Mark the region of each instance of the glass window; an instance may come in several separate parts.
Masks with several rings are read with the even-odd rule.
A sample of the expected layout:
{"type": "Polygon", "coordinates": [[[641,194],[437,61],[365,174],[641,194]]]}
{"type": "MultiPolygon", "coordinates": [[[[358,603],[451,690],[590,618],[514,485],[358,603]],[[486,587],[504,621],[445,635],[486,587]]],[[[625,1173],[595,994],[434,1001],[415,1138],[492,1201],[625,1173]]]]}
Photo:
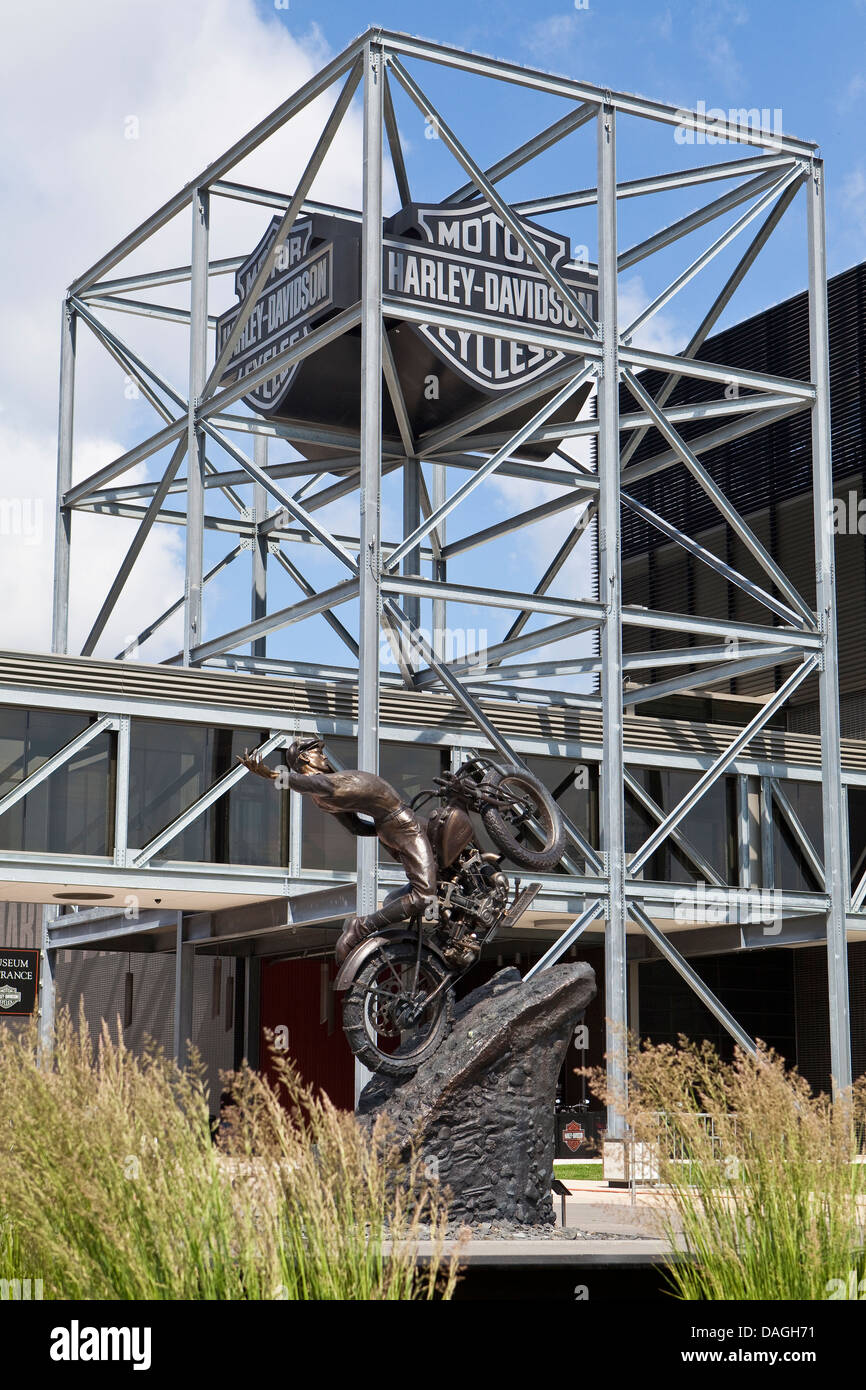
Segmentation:
{"type": "MultiPolygon", "coordinates": [[[[593,846],[598,846],[598,772],[596,763],[584,763],[574,758],[526,756],[524,760],[529,770],[537,776],[553,795],[565,815],[593,846]]],[[[477,841],[483,852],[500,852],[485,830],[479,816],[473,816],[477,841]]],[[[569,840],[565,852],[580,873],[585,870],[584,858],[569,840]]],[[[502,863],[506,869],[519,868],[506,858],[502,863]]],[[[503,767],[504,759],[497,757],[490,759],[503,767]]],[[[555,871],[565,875],[570,871],[561,866],[555,871]]]]}
{"type": "MultiPolygon", "coordinates": [[[[819,887],[817,879],[800,847],[798,839],[778,804],[774,800],[773,815],[774,875],[776,887],[796,891],[816,891],[819,887]]],[[[820,783],[804,783],[782,780],[780,786],[819,857],[823,855],[822,789],[820,783]]]]}
{"type": "MultiPolygon", "coordinates": [[[[133,720],[131,728],[129,845],[141,848],[197,801],[220,778],[236,765],[237,754],[260,745],[267,737],[266,731],[229,729],[192,725],[175,725],[160,721],[133,720]]],[[[285,796],[271,783],[249,775],[205,811],[163,848],[155,863],[162,859],[207,862],[277,865],[286,862],[282,853],[285,796]]]]}
{"type": "MultiPolygon", "coordinates": [[[[301,863],[303,868],[331,870],[337,872],[353,872],[356,866],[356,838],[338,822],[333,815],[320,809],[307,795],[302,800],[302,836],[301,863]]],[[[327,744],[345,768],[357,767],[357,747],[355,739],[328,737],[327,744]]]]}
{"type": "MultiPolygon", "coordinates": [[[[443,752],[437,747],[427,745],[388,743],[380,746],[380,775],[394,786],[404,800],[408,803],[422,790],[430,787],[443,768],[443,752]]],[[[398,862],[387,848],[380,846],[380,862],[385,866],[392,866],[398,862]]],[[[419,817],[424,820],[439,803],[433,799],[418,810],[419,817]]],[[[445,767],[450,766],[450,749],[445,754],[445,767]]]]}
{"type": "MultiPolygon", "coordinates": [[[[112,828],[110,822],[110,776],[113,736],[104,732],[0,818],[0,849],[104,856],[112,851],[112,828]]],[[[87,716],[69,712],[5,710],[0,711],[0,797],[12,790],[94,722],[87,716]]]]}
{"type": "Polygon", "coordinates": [[[848,788],[849,840],[852,890],[858,885],[866,871],[866,789],[852,786],[848,788]]]}
{"type": "MultiPolygon", "coordinates": [[[[339,872],[353,872],[356,866],[357,839],[329,813],[322,810],[306,795],[303,802],[302,864],[304,868],[333,870],[339,872]]],[[[380,775],[393,786],[407,803],[421,790],[429,785],[442,769],[442,754],[441,749],[427,745],[401,743],[383,743],[380,747],[380,775]]],[[[354,739],[328,737],[327,744],[345,768],[357,767],[357,746],[354,739]]],[[[393,865],[396,861],[389,851],[380,846],[380,859],[383,865],[393,865]]],[[[436,803],[431,803],[420,811],[420,815],[428,814],[436,803]]]]}
{"type": "MultiPolygon", "coordinates": [[[[242,778],[216,806],[221,809],[222,823],[219,829],[226,838],[224,846],[216,845],[218,862],[270,866],[279,866],[287,863],[286,851],[288,830],[289,797],[285,789],[251,774],[242,778]]],[[[240,755],[265,739],[266,733],[234,730],[231,738],[230,766],[235,766],[240,755]]],[[[265,760],[274,768],[284,765],[281,751],[265,760]]]]}
{"type": "MultiPolygon", "coordinates": [[[[728,778],[721,778],[708,789],[678,827],[691,844],[729,884],[735,881],[735,846],[731,811],[732,801],[728,778]]],[[[673,811],[698,779],[698,773],[676,769],[632,768],[632,773],[665,814],[673,811]]],[[[690,883],[703,880],[704,876],[672,839],[667,837],[644,867],[642,876],[652,881],[690,883]]],[[[626,846],[628,855],[636,853],[658,822],[643,808],[635,797],[626,790],[626,846]]]]}

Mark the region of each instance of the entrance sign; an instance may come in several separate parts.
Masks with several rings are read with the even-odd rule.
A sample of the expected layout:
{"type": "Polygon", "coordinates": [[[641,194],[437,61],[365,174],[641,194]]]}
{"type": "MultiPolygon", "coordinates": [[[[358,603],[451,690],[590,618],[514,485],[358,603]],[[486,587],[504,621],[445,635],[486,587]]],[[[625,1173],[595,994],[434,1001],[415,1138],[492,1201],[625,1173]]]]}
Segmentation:
{"type": "Polygon", "coordinates": [[[39,957],[39,949],[21,948],[0,948],[0,1015],[32,1015],[36,1009],[39,957]]]}

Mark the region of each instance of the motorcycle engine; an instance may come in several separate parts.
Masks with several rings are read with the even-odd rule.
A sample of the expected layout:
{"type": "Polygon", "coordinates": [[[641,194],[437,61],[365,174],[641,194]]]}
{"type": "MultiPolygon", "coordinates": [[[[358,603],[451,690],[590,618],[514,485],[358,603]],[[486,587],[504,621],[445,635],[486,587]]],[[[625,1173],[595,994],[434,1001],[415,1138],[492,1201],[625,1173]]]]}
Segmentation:
{"type": "Polygon", "coordinates": [[[458,857],[446,876],[439,881],[439,934],[443,942],[442,955],[452,968],[466,970],[478,959],[485,939],[505,911],[509,894],[508,878],[496,868],[497,856],[482,856],[475,845],[470,844],[458,857]]]}

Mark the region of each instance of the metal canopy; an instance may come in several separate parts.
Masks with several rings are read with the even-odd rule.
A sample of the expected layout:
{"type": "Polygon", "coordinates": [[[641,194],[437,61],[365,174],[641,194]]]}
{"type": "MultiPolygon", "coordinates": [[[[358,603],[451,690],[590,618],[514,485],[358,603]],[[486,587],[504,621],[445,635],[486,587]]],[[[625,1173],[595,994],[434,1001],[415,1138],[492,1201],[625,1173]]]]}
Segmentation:
{"type": "MultiPolygon", "coordinates": [[[[617,1085],[626,1079],[626,922],[640,927],[744,1047],[753,1043],[657,928],[661,898],[638,872],[668,836],[712,882],[681,824],[699,797],[729,769],[745,777],[751,740],[807,675],[818,671],[825,861],[805,838],[804,850],[822,886],[811,909],[826,915],[833,1078],[840,1088],[851,1083],[846,947],[847,891],[840,750],[831,489],[823,165],[812,143],[446,47],[372,28],[77,279],[63,304],[53,651],[67,653],[69,573],[75,511],[133,517],[139,529],[93,621],[83,654],[92,653],[154,524],[185,528],[185,591],[165,612],[145,615],[142,642],[178,610],[184,614],[183,666],[231,665],[326,681],[335,670],[297,642],[292,659],[268,657],[269,634],[321,614],[344,644],[345,674],[358,684],[358,763],[371,772],[379,767],[380,691],[396,682],[413,691],[448,692],[477,727],[479,743],[520,762],[478,690],[533,699],[532,687],[502,684],[582,671],[598,674],[598,694],[537,689],[540,704],[601,712],[601,845],[597,850],[569,825],[569,848],[587,867],[568,881],[584,906],[535,969],[551,965],[597,918],[604,920],[608,1067],[617,1085]],[[301,213],[339,211],[312,200],[317,173],[357,91],[363,102],[363,196],[361,209],[346,213],[361,223],[361,294],[357,302],[232,385],[219,385],[223,368],[250,315],[271,263],[265,260],[218,356],[210,340],[209,280],[237,270],[248,247],[220,260],[209,258],[209,227],[221,198],[277,209],[280,241],[301,213]],[[454,158],[454,203],[481,198],[495,210],[541,276],[574,312],[579,330],[542,330],[475,313],[409,305],[382,284],[382,171],[388,157],[403,201],[412,199],[394,96],[418,110],[454,158]],[[647,698],[724,682],[730,675],[782,664],[792,668],[781,688],[705,768],[683,803],[665,813],[630,779],[655,827],[631,865],[626,858],[624,712],[647,698]],[[385,331],[397,321],[532,343],[566,357],[528,424],[510,433],[496,424],[504,412],[534,395],[518,386],[448,425],[414,439],[385,331]],[[804,600],[699,461],[706,450],[804,409],[811,411],[817,607],[804,600]],[[696,360],[696,353],[801,189],[804,193],[809,264],[811,380],[795,381],[696,360]],[[763,623],[745,624],[623,606],[621,590],[621,508],[628,507],[764,607],[763,623]],[[136,384],[155,412],[151,434],[97,473],[73,485],[73,403],[79,322],[136,384]],[[430,64],[564,99],[571,109],[484,170],[425,90],[430,64]],[[277,422],[236,411],[241,395],[361,327],[360,429],[277,422]],[[449,559],[577,503],[576,525],[544,573],[518,593],[461,584],[448,577],[449,559]],[[664,469],[686,467],[764,573],[761,585],[722,562],[626,491],[633,480],[664,469]],[[598,319],[587,313],[521,221],[550,211],[595,206],[597,217],[598,319]],[[618,182],[616,147],[619,117],[657,122],[714,138],[707,165],[618,182]],[[302,176],[292,191],[256,189],[231,177],[242,160],[326,92],[333,105],[302,176]],[[735,242],[741,257],[681,354],[666,354],[633,345],[634,333],[735,242]],[[619,323],[618,273],[731,212],[736,216],[627,326],[619,323]],[[559,485],[559,499],[459,539],[446,540],[446,522],[495,473],[559,485]],[[492,649],[485,681],[475,681],[471,664],[449,660],[441,644],[449,610],[464,604],[509,608],[514,616],[505,638],[492,649]],[[633,247],[618,246],[618,200],[733,181],[735,185],[633,247]],[[586,187],[508,204],[499,181],[566,138],[589,165],[586,187]],[[169,383],[103,320],[109,310],[165,321],[165,332],[189,334],[189,377],[182,385],[169,383]],[[229,632],[203,631],[208,581],[228,567],[235,573],[250,552],[250,622],[229,632]],[[670,652],[671,673],[658,687],[641,686],[641,660],[622,657],[625,623],[691,640],[686,660],[670,652]],[[179,213],[191,219],[190,264],[124,276],[120,264],[179,213]],[[525,626],[535,613],[554,615],[550,640],[597,632],[598,657],[513,662],[540,642],[525,626]],[[557,577],[580,538],[597,549],[599,595],[557,592],[557,577]],[[383,474],[403,476],[403,535],[383,539],[380,529],[383,474]],[[268,460],[268,441],[292,439],[340,451],[322,463],[268,460]],[[358,530],[338,537],[315,513],[339,495],[358,499],[358,530]],[[588,380],[597,388],[597,418],[562,424],[549,419],[588,380]],[[340,581],[320,589],[304,570],[303,545],[323,548],[340,565],[340,581]],[[266,575],[277,561],[299,590],[290,606],[269,605],[266,575]],[[716,384],[716,399],[665,408],[682,378],[716,384]],[[190,284],[188,312],[135,297],[166,284],[190,284]],[[583,436],[597,441],[595,471],[555,453],[561,442],[583,436]],[[205,531],[226,531],[230,548],[215,566],[204,568],[205,531]],[[161,454],[160,477],[140,484],[125,482],[133,466],[161,454]],[[632,464],[634,453],[651,427],[661,434],[666,451],[632,464]],[[382,635],[397,656],[398,678],[379,670],[382,635]],[[382,438],[383,397],[393,406],[399,437],[382,438]],[[706,429],[686,444],[677,427],[685,421],[704,421],[706,429]],[[654,398],[641,381],[646,368],[666,373],[654,398]],[[432,640],[421,631],[421,603],[432,602],[432,640]],[[358,602],[357,631],[334,611],[358,602]],[[620,414],[620,382],[634,396],[635,410],[620,414]],[[333,476],[296,487],[291,478],[318,472],[333,476]],[[219,494],[229,510],[208,513],[207,501],[219,494]],[[724,157],[730,144],[753,148],[734,160],[724,157]],[[537,462],[540,442],[551,449],[547,465],[537,462]]],[[[358,841],[357,910],[375,905],[378,874],[374,843],[358,841]]],[[[126,862],[122,804],[118,812],[119,869],[140,868],[182,827],[176,823],[126,862]]],[[[778,782],[779,766],[769,792],[801,842],[806,835],[778,782]]],[[[125,796],[129,719],[118,716],[119,790],[125,796]]],[[[186,989],[189,939],[178,921],[179,981],[186,989]]],[[[228,788],[219,783],[180,819],[186,825],[228,788]]],[[[47,945],[75,937],[48,922],[47,945]]],[[[650,651],[642,667],[664,665],[665,653],[650,651]]],[[[612,1111],[608,1132],[620,1136],[624,1120],[612,1111]]],[[[264,747],[279,747],[279,729],[264,747]]]]}

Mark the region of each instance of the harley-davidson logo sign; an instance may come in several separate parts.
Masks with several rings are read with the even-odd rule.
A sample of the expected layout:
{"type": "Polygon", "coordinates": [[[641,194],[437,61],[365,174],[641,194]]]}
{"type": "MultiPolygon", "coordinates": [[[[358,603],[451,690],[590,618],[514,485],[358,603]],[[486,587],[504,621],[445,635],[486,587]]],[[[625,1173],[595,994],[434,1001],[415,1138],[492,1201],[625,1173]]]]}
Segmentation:
{"type": "MultiPolygon", "coordinates": [[[[274,248],[281,218],[275,216],[252,256],[236,272],[235,287],[239,303],[217,321],[217,356],[221,351],[246,301],[247,295],[266,257],[273,257],[273,268],[230,360],[233,377],[240,379],[305,336],[313,319],[324,312],[333,303],[333,244],[326,243],[311,254],[309,249],[313,226],[310,220],[297,223],[283,243],[274,248]]],[[[283,370],[253,390],[246,399],[254,407],[270,412],[286,392],[297,370],[296,364],[283,370]]]]}
{"type": "Polygon", "coordinates": [[[37,994],[39,951],[32,948],[0,948],[0,1011],[9,1014],[31,1014],[35,1011],[37,994]]]}
{"type": "MultiPolygon", "coordinates": [[[[393,220],[391,229],[400,234],[400,240],[385,239],[383,292],[387,296],[543,328],[584,332],[575,312],[540,271],[530,255],[496,211],[485,202],[461,206],[410,206],[393,220]],[[423,242],[406,240],[411,233],[423,237],[423,242]]],[[[504,390],[536,378],[565,360],[565,354],[541,346],[432,325],[421,325],[418,330],[455,370],[486,391],[504,390]]],[[[569,263],[569,240],[525,220],[521,224],[528,237],[549,262],[591,319],[597,312],[597,298],[593,280],[569,263]]]]}
{"type": "Polygon", "coordinates": [[[586,1141],[586,1136],[583,1127],[576,1121],[573,1120],[564,1126],[563,1133],[563,1140],[567,1148],[572,1152],[576,1152],[586,1141]]]}
{"type": "MultiPolygon", "coordinates": [[[[422,363],[407,345],[410,338],[425,346],[433,370],[438,360],[464,392],[470,387],[486,396],[534,380],[566,360],[564,352],[514,339],[423,323],[411,325],[402,339],[399,333],[399,304],[451,310],[519,325],[582,335],[584,330],[572,308],[541,273],[522,244],[487,202],[462,205],[409,205],[385,223],[383,243],[383,295],[396,366],[408,401],[422,363]]],[[[307,335],[315,325],[360,299],[360,223],[348,216],[313,213],[297,222],[288,236],[277,245],[280,216],[275,216],[255,250],[235,273],[236,304],[217,320],[217,353],[223,349],[266,257],[274,263],[222,377],[236,382],[307,335]]],[[[346,423],[353,412],[349,400],[357,330],[309,359],[278,371],[273,378],[253,388],[243,399],[256,413],[306,419],[320,415],[331,423],[346,423]]],[[[569,261],[569,240],[524,219],[522,225],[591,319],[598,313],[595,278],[569,261]]],[[[443,389],[442,402],[453,397],[456,409],[466,408],[466,399],[443,389]]]]}

